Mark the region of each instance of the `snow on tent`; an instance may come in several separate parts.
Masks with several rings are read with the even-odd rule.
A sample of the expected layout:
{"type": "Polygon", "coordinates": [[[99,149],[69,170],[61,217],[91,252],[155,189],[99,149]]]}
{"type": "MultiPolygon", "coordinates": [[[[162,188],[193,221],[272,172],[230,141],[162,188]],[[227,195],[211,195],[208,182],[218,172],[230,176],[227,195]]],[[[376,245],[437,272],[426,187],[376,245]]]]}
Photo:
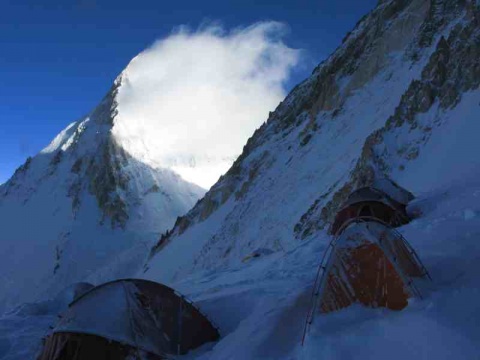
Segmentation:
{"type": "Polygon", "coordinates": [[[41,360],[60,360],[75,359],[79,360],[102,359],[168,359],[176,355],[181,355],[206,343],[216,341],[219,337],[218,331],[200,311],[172,289],[163,285],[145,280],[129,279],[110,282],[94,288],[72,302],[50,335],[46,338],[43,350],[39,358],[41,360]]]}
{"type": "Polygon", "coordinates": [[[402,204],[378,189],[370,188],[362,188],[351,194],[337,215],[330,231],[334,236],[323,256],[317,275],[312,296],[312,304],[306,320],[303,342],[309,326],[312,322],[317,308],[322,313],[327,313],[345,308],[357,302],[371,308],[384,307],[393,310],[401,310],[408,305],[408,298],[421,295],[413,279],[430,276],[413,249],[404,237],[393,228],[409,221],[406,211],[406,204],[402,204]]]}

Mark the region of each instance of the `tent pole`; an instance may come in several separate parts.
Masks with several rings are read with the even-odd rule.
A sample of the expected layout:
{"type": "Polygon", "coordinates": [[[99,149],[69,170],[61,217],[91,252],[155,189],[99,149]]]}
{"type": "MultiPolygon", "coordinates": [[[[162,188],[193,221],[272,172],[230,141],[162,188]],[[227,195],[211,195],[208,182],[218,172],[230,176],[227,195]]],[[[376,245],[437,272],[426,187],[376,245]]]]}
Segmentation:
{"type": "Polygon", "coordinates": [[[182,323],[183,303],[183,297],[179,297],[180,302],[179,303],[178,323],[178,336],[177,351],[177,355],[181,355],[181,347],[182,327],[182,323]]]}

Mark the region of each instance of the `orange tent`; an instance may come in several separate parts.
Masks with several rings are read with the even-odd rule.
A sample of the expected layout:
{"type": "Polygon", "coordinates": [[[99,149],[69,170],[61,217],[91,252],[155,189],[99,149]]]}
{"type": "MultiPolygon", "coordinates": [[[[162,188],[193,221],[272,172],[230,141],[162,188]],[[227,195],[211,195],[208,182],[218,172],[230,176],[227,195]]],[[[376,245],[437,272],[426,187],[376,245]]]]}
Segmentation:
{"type": "Polygon", "coordinates": [[[421,296],[415,284],[414,278],[430,276],[413,249],[407,241],[395,228],[408,223],[410,219],[406,210],[407,204],[414,196],[387,178],[383,182],[379,181],[382,189],[387,189],[392,195],[373,187],[364,187],[352,192],[336,216],[329,231],[334,237],[323,256],[315,282],[312,297],[312,303],[306,321],[302,344],[309,326],[312,322],[317,308],[323,313],[335,311],[349,306],[354,303],[359,303],[372,308],[383,307],[399,311],[408,305],[408,299],[413,296],[421,296]]]}
{"type": "Polygon", "coordinates": [[[394,310],[400,310],[407,306],[409,297],[420,295],[413,282],[412,277],[423,277],[428,273],[409,244],[399,233],[380,222],[360,222],[350,223],[332,243],[329,255],[326,261],[322,278],[319,287],[320,301],[319,305],[322,312],[329,312],[343,308],[357,302],[369,307],[384,307],[394,310]]]}

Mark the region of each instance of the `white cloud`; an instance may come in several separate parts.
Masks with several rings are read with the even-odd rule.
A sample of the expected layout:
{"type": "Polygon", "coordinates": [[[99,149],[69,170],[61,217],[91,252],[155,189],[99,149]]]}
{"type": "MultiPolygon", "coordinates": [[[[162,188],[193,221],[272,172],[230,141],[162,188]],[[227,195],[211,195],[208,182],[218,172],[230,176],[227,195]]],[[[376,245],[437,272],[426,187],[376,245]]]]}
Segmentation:
{"type": "Polygon", "coordinates": [[[208,188],[227,170],[257,127],[267,119],[268,115],[285,96],[284,84],[299,59],[299,51],[288,47],[281,41],[286,29],[282,24],[275,22],[261,22],[248,27],[227,32],[218,26],[210,26],[193,33],[184,27],[164,39],[160,40],[132,60],[123,75],[123,84],[118,93],[119,114],[113,131],[132,154],[158,166],[172,168],[187,180],[208,188]]]}

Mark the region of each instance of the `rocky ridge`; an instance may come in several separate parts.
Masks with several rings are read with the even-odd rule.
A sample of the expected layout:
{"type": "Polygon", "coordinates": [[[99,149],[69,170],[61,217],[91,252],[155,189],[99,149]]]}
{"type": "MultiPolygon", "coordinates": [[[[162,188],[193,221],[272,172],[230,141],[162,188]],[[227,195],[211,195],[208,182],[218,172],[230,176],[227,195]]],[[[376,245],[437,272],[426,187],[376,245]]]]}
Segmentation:
{"type": "MultiPolygon", "coordinates": [[[[336,175],[327,182],[321,182],[320,175],[311,174],[312,167],[308,169],[310,181],[320,181],[316,190],[310,190],[310,202],[303,212],[292,212],[291,240],[264,229],[259,231],[263,239],[260,244],[279,249],[279,243],[289,243],[307,238],[316,232],[325,229],[350,191],[358,187],[373,184],[376,178],[395,177],[390,164],[401,162],[396,168],[408,172],[408,162],[417,159],[423,144],[428,143],[430,129],[440,124],[419,122],[418,117],[438,106],[438,123],[442,117],[441,112],[456,106],[465,92],[478,88],[478,30],[479,4],[471,1],[450,0],[440,1],[397,0],[379,2],[378,6],[358,23],[335,52],[315,69],[310,77],[294,89],[247,142],[241,155],[230,169],[187,215],[178,218],[173,229],[162,236],[151,252],[152,259],[146,269],[155,264],[155,256],[172,243],[192,236],[208,225],[219,229],[208,233],[209,240],[201,241],[201,249],[195,259],[194,269],[214,268],[244,256],[259,243],[243,233],[247,217],[251,219],[256,195],[276,196],[280,190],[278,176],[293,177],[287,172],[289,167],[302,171],[301,158],[321,156],[321,142],[330,141],[330,147],[339,146],[334,140],[353,127],[372,123],[352,140],[354,144],[363,143],[355,152],[337,157],[345,161],[335,170],[336,175]],[[375,94],[370,99],[364,98],[371,110],[358,109],[362,104],[356,100],[368,93],[375,94]],[[399,128],[409,129],[411,136],[393,141],[399,128]],[[373,93],[375,83],[383,85],[390,96],[373,93]],[[216,265],[212,258],[221,259],[216,265]],[[318,195],[311,199],[311,195],[319,191],[318,195]],[[221,208],[223,213],[214,216],[221,208]],[[364,123],[355,124],[353,119],[364,123]],[[377,112],[370,114],[372,108],[377,112]]],[[[257,213],[263,227],[282,226],[257,213]]],[[[317,171],[330,172],[337,156],[333,156],[331,161],[321,159],[328,167],[317,171]]],[[[292,196],[282,195],[282,202],[293,201],[292,196]]],[[[301,181],[288,185],[300,187],[301,181]]]]}

